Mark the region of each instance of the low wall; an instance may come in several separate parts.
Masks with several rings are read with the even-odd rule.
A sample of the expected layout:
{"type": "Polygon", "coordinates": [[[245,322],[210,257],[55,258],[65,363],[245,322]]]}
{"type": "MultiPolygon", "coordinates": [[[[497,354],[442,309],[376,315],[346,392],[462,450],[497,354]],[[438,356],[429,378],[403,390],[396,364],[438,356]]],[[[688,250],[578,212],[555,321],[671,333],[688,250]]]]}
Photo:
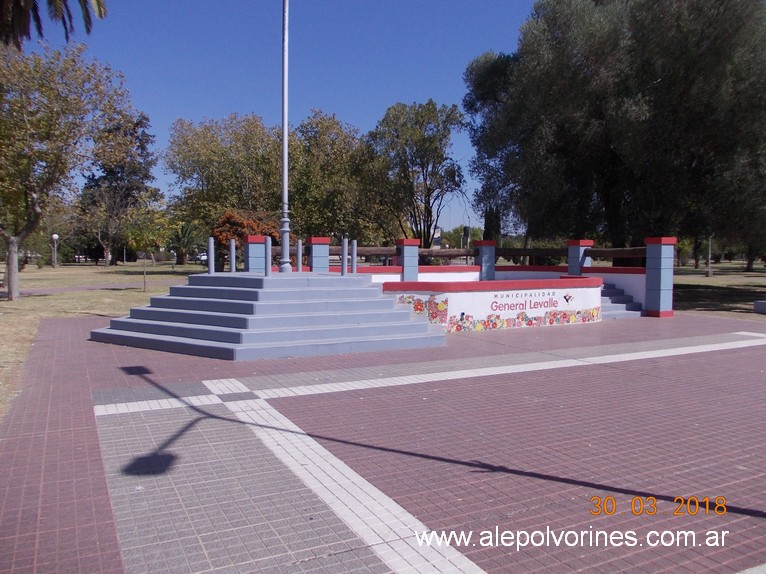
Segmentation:
{"type": "Polygon", "coordinates": [[[568,271],[567,266],[537,266],[505,265],[505,266],[495,266],[495,280],[516,280],[539,279],[558,279],[563,275],[567,275],[568,271]]]}
{"type": "MultiPolygon", "coordinates": [[[[456,266],[418,266],[418,277],[419,281],[433,282],[455,282],[478,281],[480,270],[479,266],[456,266]]],[[[369,274],[373,283],[378,283],[397,282],[401,280],[402,266],[359,266],[356,273],[363,274],[369,274]]],[[[329,271],[340,273],[340,267],[331,267],[329,271]]]]}
{"type": "Polygon", "coordinates": [[[383,292],[398,294],[398,303],[410,305],[416,314],[426,314],[431,323],[441,324],[447,332],[476,331],[496,329],[535,327],[596,322],[601,320],[601,287],[603,283],[600,277],[578,278],[559,279],[512,280],[445,282],[426,281],[408,282],[383,282],[383,292]]]}
{"type": "MultiPolygon", "coordinates": [[[[646,278],[645,267],[624,267],[590,266],[582,268],[582,277],[602,277],[605,283],[612,283],[618,288],[624,290],[627,295],[631,295],[634,301],[646,306],[646,278]]],[[[496,266],[495,278],[503,280],[548,279],[555,279],[567,274],[567,266],[496,266]]]]}

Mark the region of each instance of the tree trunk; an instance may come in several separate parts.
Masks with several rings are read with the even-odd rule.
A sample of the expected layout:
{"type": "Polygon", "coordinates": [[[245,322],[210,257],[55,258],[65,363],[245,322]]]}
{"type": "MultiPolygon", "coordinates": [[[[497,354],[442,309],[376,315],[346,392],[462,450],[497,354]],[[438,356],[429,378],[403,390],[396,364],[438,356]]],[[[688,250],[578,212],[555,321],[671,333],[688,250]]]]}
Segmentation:
{"type": "Polygon", "coordinates": [[[19,241],[18,237],[6,238],[7,251],[6,275],[5,280],[7,288],[8,300],[11,301],[18,299],[20,294],[18,270],[18,253],[19,241]]]}
{"type": "Polygon", "coordinates": [[[757,257],[757,251],[752,245],[748,245],[746,252],[746,263],[745,272],[754,272],[754,264],[757,257]]]}
{"type": "Polygon", "coordinates": [[[697,238],[695,238],[693,249],[694,269],[699,269],[700,260],[701,258],[702,242],[697,238]]]}
{"type": "MultiPolygon", "coordinates": [[[[531,243],[532,243],[530,234],[529,234],[528,229],[525,233],[523,247],[525,249],[531,248],[531,243]]],[[[530,259],[528,255],[523,255],[520,261],[520,265],[530,265],[530,259]]]]}

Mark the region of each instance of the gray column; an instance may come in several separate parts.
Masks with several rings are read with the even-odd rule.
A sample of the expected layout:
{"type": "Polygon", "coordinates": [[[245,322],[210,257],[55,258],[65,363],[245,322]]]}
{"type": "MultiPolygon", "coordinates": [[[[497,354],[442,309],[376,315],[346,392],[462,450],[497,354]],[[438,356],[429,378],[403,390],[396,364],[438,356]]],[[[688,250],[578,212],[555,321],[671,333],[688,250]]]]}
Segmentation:
{"type": "Polygon", "coordinates": [[[312,272],[325,273],[329,273],[329,249],[330,237],[310,237],[305,241],[309,247],[309,264],[312,272]]]}
{"type": "Polygon", "coordinates": [[[568,274],[578,276],[582,274],[582,268],[585,267],[590,266],[592,262],[590,257],[585,257],[585,250],[594,246],[594,240],[571,240],[567,242],[568,254],[568,274]]]}
{"type": "Polygon", "coordinates": [[[420,241],[419,239],[400,239],[395,241],[397,252],[397,264],[402,267],[402,281],[418,281],[418,262],[419,264],[418,252],[420,241]]]}
{"type": "Polygon", "coordinates": [[[673,316],[673,279],[675,247],[678,240],[674,237],[656,237],[644,239],[647,246],[646,259],[646,282],[645,315],[664,318],[673,316]]]}
{"type": "Polygon", "coordinates": [[[474,242],[474,247],[478,249],[478,254],[476,257],[476,264],[480,266],[480,281],[495,280],[495,258],[496,242],[493,240],[481,240],[474,242]]]}

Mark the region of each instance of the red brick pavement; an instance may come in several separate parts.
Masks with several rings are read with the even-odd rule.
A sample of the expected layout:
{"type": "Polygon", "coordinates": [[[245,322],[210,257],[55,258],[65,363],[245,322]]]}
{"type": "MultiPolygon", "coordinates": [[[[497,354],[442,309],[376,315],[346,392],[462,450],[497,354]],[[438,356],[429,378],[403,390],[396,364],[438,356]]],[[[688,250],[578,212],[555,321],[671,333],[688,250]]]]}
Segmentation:
{"type": "MultiPolygon", "coordinates": [[[[329,442],[325,445],[434,528],[483,526],[490,518],[503,526],[580,526],[592,523],[587,514],[589,495],[614,492],[593,484],[672,496],[696,493],[714,496],[730,494],[736,507],[763,510],[763,463],[752,459],[753,448],[764,446],[760,418],[753,423],[756,405],[763,404],[763,351],[721,351],[710,364],[698,357],[669,360],[665,378],[650,376],[658,361],[580,370],[564,378],[550,372],[457,382],[365,391],[364,405],[353,392],[275,402],[314,432],[352,443],[329,442]],[[759,376],[760,385],[747,386],[747,376],[759,376]],[[748,473],[760,473],[760,488],[748,473]],[[353,443],[380,446],[376,451],[353,443]],[[633,402],[625,405],[626,392],[633,402]]],[[[154,381],[164,385],[208,379],[370,366],[470,357],[535,350],[539,351],[756,329],[755,324],[678,314],[675,319],[618,321],[595,325],[452,336],[444,349],[330,357],[233,363],[87,342],[89,331],[105,325],[103,318],[43,321],[23,374],[22,391],[0,426],[0,572],[121,572],[122,563],[102,464],[91,398],[93,390],[148,385],[139,377],[132,377],[120,367],[140,365],[152,370],[154,381]]],[[[731,513],[721,520],[704,519],[704,528],[729,528],[742,538],[752,529],[754,542],[711,554],[694,553],[693,568],[723,564],[733,569],[766,561],[763,551],[763,518],[731,513]]],[[[566,561],[569,566],[591,565],[604,554],[526,552],[520,559],[530,568],[566,561]]],[[[475,554],[481,566],[502,568],[507,556],[492,550],[475,554]]],[[[619,556],[624,568],[637,561],[651,569],[664,554],[647,560],[640,551],[619,556]]],[[[668,560],[685,563],[688,554],[673,551],[668,560]]],[[[613,528],[628,528],[634,521],[620,521],[607,522],[613,528]]],[[[615,495],[623,505],[626,495],[615,495]]]]}
{"type": "Polygon", "coordinates": [[[763,409],[766,398],[766,356],[761,349],[742,349],[697,355],[423,384],[392,388],[275,399],[269,402],[344,462],[434,530],[474,531],[475,543],[483,530],[577,530],[636,531],[640,543],[650,530],[695,530],[700,544],[706,531],[730,531],[724,548],[548,547],[522,549],[466,547],[466,554],[487,572],[530,571],[696,571],[736,572],[766,562],[766,510],[763,409]],[[707,514],[675,516],[677,496],[726,497],[728,513],[717,517],[713,501],[707,514]],[[614,497],[618,510],[613,516],[590,516],[592,497],[614,497]],[[632,516],[631,502],[638,510],[651,496],[657,499],[655,516],[632,516]]]}

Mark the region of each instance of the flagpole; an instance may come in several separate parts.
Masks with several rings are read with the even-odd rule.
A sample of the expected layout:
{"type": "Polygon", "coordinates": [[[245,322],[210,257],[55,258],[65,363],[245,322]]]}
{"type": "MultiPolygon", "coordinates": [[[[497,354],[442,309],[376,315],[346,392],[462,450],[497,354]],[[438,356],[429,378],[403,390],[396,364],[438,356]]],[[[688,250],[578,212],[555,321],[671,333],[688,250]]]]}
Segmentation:
{"type": "Polygon", "coordinates": [[[282,189],[280,231],[281,245],[280,272],[291,272],[292,268],[290,260],[290,230],[288,184],[289,159],[288,148],[289,131],[288,118],[288,30],[289,0],[283,0],[283,37],[282,80],[282,189]]]}

